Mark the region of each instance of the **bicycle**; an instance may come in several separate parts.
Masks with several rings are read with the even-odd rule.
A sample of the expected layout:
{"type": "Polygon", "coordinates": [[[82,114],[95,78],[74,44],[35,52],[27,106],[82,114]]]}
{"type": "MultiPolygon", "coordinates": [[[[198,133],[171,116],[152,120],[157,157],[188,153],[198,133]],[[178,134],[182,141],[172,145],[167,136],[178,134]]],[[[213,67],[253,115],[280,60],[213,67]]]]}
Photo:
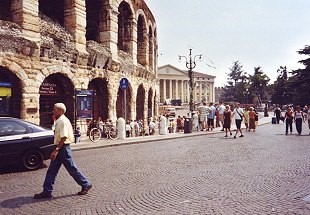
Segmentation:
{"type": "Polygon", "coordinates": [[[105,126],[103,132],[97,127],[97,126],[91,129],[89,133],[89,138],[92,142],[96,142],[100,140],[101,139],[103,135],[106,134],[106,137],[112,140],[115,140],[119,138],[118,129],[117,131],[117,126],[109,125],[110,126],[105,126]]]}

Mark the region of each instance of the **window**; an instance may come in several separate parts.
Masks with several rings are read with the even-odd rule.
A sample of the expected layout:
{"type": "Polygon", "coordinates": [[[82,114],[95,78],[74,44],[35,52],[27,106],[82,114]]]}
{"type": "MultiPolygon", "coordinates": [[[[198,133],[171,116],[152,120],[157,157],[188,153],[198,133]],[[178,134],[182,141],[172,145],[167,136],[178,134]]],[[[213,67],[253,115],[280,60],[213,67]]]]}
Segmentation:
{"type": "Polygon", "coordinates": [[[15,122],[11,121],[6,121],[4,122],[0,122],[0,136],[7,136],[14,135],[25,134],[27,130],[26,128],[19,124],[15,122]]]}

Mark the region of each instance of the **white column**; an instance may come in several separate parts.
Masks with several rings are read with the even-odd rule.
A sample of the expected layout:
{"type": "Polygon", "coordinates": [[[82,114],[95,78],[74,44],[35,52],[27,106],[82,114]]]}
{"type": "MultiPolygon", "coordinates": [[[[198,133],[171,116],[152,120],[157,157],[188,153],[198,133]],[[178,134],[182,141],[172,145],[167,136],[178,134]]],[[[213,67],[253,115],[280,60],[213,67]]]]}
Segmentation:
{"type": "Polygon", "coordinates": [[[166,79],[162,79],[163,81],[163,101],[161,102],[165,102],[166,98],[166,79]]]}
{"type": "Polygon", "coordinates": [[[181,99],[180,97],[182,104],[184,101],[184,92],[183,94],[184,90],[184,82],[185,81],[181,80],[181,99]]]}
{"type": "Polygon", "coordinates": [[[189,85],[189,81],[187,81],[187,103],[189,103],[190,99],[190,90],[189,87],[190,89],[189,85]]]}
{"type": "Polygon", "coordinates": [[[172,99],[172,80],[169,80],[169,99],[172,99]]]}
{"type": "Polygon", "coordinates": [[[201,102],[202,94],[202,81],[197,82],[199,83],[199,101],[197,102],[201,102]]]}
{"type": "Polygon", "coordinates": [[[179,81],[177,80],[175,80],[176,84],[175,90],[176,94],[176,98],[174,99],[179,99],[180,97],[179,93],[178,86],[179,81]]]}
{"type": "Polygon", "coordinates": [[[212,92],[212,97],[214,103],[215,101],[215,95],[214,86],[214,82],[212,82],[212,90],[211,88],[212,92]]]}
{"type": "Polygon", "coordinates": [[[197,90],[196,83],[197,83],[195,79],[194,80],[193,86],[194,88],[194,94],[193,99],[194,101],[193,102],[195,103],[197,99],[197,90]]]}

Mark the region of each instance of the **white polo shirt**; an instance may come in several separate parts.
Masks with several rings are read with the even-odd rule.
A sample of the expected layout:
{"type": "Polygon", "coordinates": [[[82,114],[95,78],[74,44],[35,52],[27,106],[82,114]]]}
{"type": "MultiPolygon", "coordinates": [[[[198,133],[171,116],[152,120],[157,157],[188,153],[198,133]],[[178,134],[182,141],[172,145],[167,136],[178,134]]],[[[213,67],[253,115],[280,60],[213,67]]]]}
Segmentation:
{"type": "Polygon", "coordinates": [[[61,115],[55,122],[55,131],[54,144],[58,145],[62,137],[67,137],[65,144],[69,144],[74,142],[74,138],[73,129],[71,123],[68,118],[64,115],[61,115]]]}
{"type": "Polygon", "coordinates": [[[242,108],[235,108],[233,112],[234,114],[235,119],[237,120],[241,120],[241,116],[243,116],[243,112],[244,113],[242,108]]]}

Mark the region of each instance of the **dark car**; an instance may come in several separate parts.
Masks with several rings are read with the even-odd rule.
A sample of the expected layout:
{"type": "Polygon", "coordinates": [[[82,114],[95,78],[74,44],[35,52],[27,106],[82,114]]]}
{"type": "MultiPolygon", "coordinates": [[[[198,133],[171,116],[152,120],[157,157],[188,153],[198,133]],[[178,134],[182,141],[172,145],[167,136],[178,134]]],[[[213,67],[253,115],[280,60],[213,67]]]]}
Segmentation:
{"type": "Polygon", "coordinates": [[[23,120],[15,118],[9,117],[0,117],[0,169],[3,169],[9,166],[14,165],[22,165],[25,169],[30,170],[35,170],[41,167],[43,163],[43,161],[48,159],[51,153],[55,147],[54,142],[54,135],[53,131],[43,128],[39,126],[23,120]]]}

